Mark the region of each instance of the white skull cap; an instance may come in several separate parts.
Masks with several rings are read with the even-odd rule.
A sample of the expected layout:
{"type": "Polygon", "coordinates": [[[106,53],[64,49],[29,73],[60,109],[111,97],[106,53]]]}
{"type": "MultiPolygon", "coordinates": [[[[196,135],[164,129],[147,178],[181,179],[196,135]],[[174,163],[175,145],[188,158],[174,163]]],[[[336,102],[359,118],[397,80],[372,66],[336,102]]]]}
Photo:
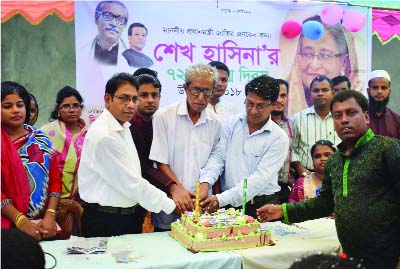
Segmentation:
{"type": "Polygon", "coordinates": [[[378,77],[387,79],[390,82],[391,81],[390,76],[387,71],[383,70],[375,70],[373,71],[369,74],[368,81],[372,80],[370,79],[378,78],[378,77]]]}

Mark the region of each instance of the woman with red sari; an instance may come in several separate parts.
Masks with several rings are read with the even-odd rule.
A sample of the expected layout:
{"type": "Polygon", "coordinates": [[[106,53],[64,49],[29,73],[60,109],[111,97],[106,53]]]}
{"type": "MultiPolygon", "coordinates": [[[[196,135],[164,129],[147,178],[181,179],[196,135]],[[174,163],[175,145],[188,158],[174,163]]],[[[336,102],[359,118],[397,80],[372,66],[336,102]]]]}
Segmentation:
{"type": "Polygon", "coordinates": [[[56,233],[55,215],[61,190],[61,177],[57,165],[57,157],[53,152],[51,142],[43,132],[24,123],[29,117],[29,94],[23,86],[14,82],[7,81],[1,83],[1,118],[2,140],[1,157],[2,165],[1,169],[2,195],[1,207],[2,221],[2,228],[16,227],[38,240],[54,237],[56,233]],[[38,220],[37,224],[29,219],[38,220]]]}

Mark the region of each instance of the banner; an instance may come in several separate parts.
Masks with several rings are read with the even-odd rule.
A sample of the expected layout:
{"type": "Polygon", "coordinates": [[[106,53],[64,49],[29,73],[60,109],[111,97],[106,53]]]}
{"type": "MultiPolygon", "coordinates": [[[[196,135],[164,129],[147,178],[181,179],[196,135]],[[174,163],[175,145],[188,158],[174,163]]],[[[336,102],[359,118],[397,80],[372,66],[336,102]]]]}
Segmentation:
{"type": "Polygon", "coordinates": [[[90,124],[100,114],[104,106],[103,97],[107,80],[116,72],[126,72],[133,73],[138,67],[147,67],[157,71],[162,85],[161,107],[186,98],[183,87],[185,70],[188,66],[199,63],[207,63],[214,60],[224,62],[230,69],[228,88],[223,98],[244,108],[244,87],[247,82],[260,75],[267,74],[273,77],[286,79],[290,82],[289,99],[289,115],[306,107],[306,89],[311,76],[326,75],[330,77],[345,75],[351,79],[354,89],[363,90],[367,72],[370,70],[371,48],[371,8],[351,7],[362,12],[367,17],[367,25],[358,33],[350,33],[339,24],[339,34],[326,31],[322,39],[313,41],[303,37],[288,39],[281,34],[281,26],[287,19],[297,20],[301,25],[305,19],[319,14],[324,5],[292,3],[209,1],[191,1],[187,2],[167,1],[113,1],[105,5],[94,2],[75,1],[76,67],[77,88],[85,99],[84,117],[90,124]],[[306,63],[300,56],[301,52],[306,46],[314,56],[310,63],[306,63]],[[132,34],[128,36],[129,27],[134,23],[132,34]],[[320,57],[321,53],[331,58],[320,57]]]}

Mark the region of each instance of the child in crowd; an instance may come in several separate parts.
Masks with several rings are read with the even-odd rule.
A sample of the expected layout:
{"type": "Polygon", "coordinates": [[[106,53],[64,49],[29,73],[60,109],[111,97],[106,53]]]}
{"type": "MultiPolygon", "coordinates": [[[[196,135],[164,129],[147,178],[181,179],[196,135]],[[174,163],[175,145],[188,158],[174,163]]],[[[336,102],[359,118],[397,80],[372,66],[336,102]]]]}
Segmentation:
{"type": "Polygon", "coordinates": [[[296,202],[309,199],[318,196],[322,186],[322,180],[324,176],[324,167],[325,163],[329,156],[333,154],[335,151],[334,145],[328,140],[319,140],[311,147],[311,155],[313,160],[314,172],[309,174],[305,174],[297,179],[292,190],[288,200],[290,202],[296,202]]]}

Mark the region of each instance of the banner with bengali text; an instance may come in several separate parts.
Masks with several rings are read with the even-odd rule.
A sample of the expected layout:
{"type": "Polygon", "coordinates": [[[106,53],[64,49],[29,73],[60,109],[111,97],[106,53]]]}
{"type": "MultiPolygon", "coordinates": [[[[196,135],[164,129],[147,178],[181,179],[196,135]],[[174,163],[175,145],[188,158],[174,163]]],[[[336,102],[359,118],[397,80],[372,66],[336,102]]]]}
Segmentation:
{"type": "MultiPolygon", "coordinates": [[[[292,114],[301,109],[302,88],[305,81],[300,74],[295,78],[294,72],[307,72],[314,74],[335,76],[344,74],[350,77],[355,89],[365,91],[366,74],[370,71],[371,61],[371,9],[363,7],[350,7],[360,11],[366,16],[367,22],[365,27],[357,33],[350,33],[344,30],[346,38],[342,38],[347,47],[343,68],[332,62],[316,63],[321,57],[315,57],[310,64],[319,65],[314,72],[304,68],[304,62],[299,61],[299,37],[288,39],[281,35],[281,26],[287,20],[292,19],[302,23],[305,19],[319,14],[324,5],[318,4],[262,2],[212,1],[121,1],[128,11],[126,26],[117,24],[119,19],[113,14],[111,20],[116,26],[112,29],[106,25],[99,23],[98,17],[110,15],[101,13],[94,15],[99,2],[87,1],[75,1],[76,65],[77,88],[85,99],[84,118],[89,124],[95,120],[104,108],[104,94],[106,81],[114,74],[120,72],[133,73],[139,66],[130,66],[127,58],[122,54],[129,48],[128,29],[132,23],[142,23],[148,31],[144,47],[140,54],[141,61],[145,66],[157,71],[162,85],[161,107],[186,98],[183,87],[185,70],[188,66],[198,63],[207,63],[214,60],[226,63],[230,70],[228,88],[223,98],[244,108],[244,86],[249,80],[264,74],[289,80],[294,85],[290,85],[289,106],[293,104],[293,109],[288,111],[292,114]],[[100,31],[112,31],[119,36],[114,63],[105,64],[95,59],[95,55],[99,46],[96,42],[100,31]]],[[[316,46],[315,56],[326,50],[327,54],[337,55],[339,41],[321,40],[316,46]]]]}

